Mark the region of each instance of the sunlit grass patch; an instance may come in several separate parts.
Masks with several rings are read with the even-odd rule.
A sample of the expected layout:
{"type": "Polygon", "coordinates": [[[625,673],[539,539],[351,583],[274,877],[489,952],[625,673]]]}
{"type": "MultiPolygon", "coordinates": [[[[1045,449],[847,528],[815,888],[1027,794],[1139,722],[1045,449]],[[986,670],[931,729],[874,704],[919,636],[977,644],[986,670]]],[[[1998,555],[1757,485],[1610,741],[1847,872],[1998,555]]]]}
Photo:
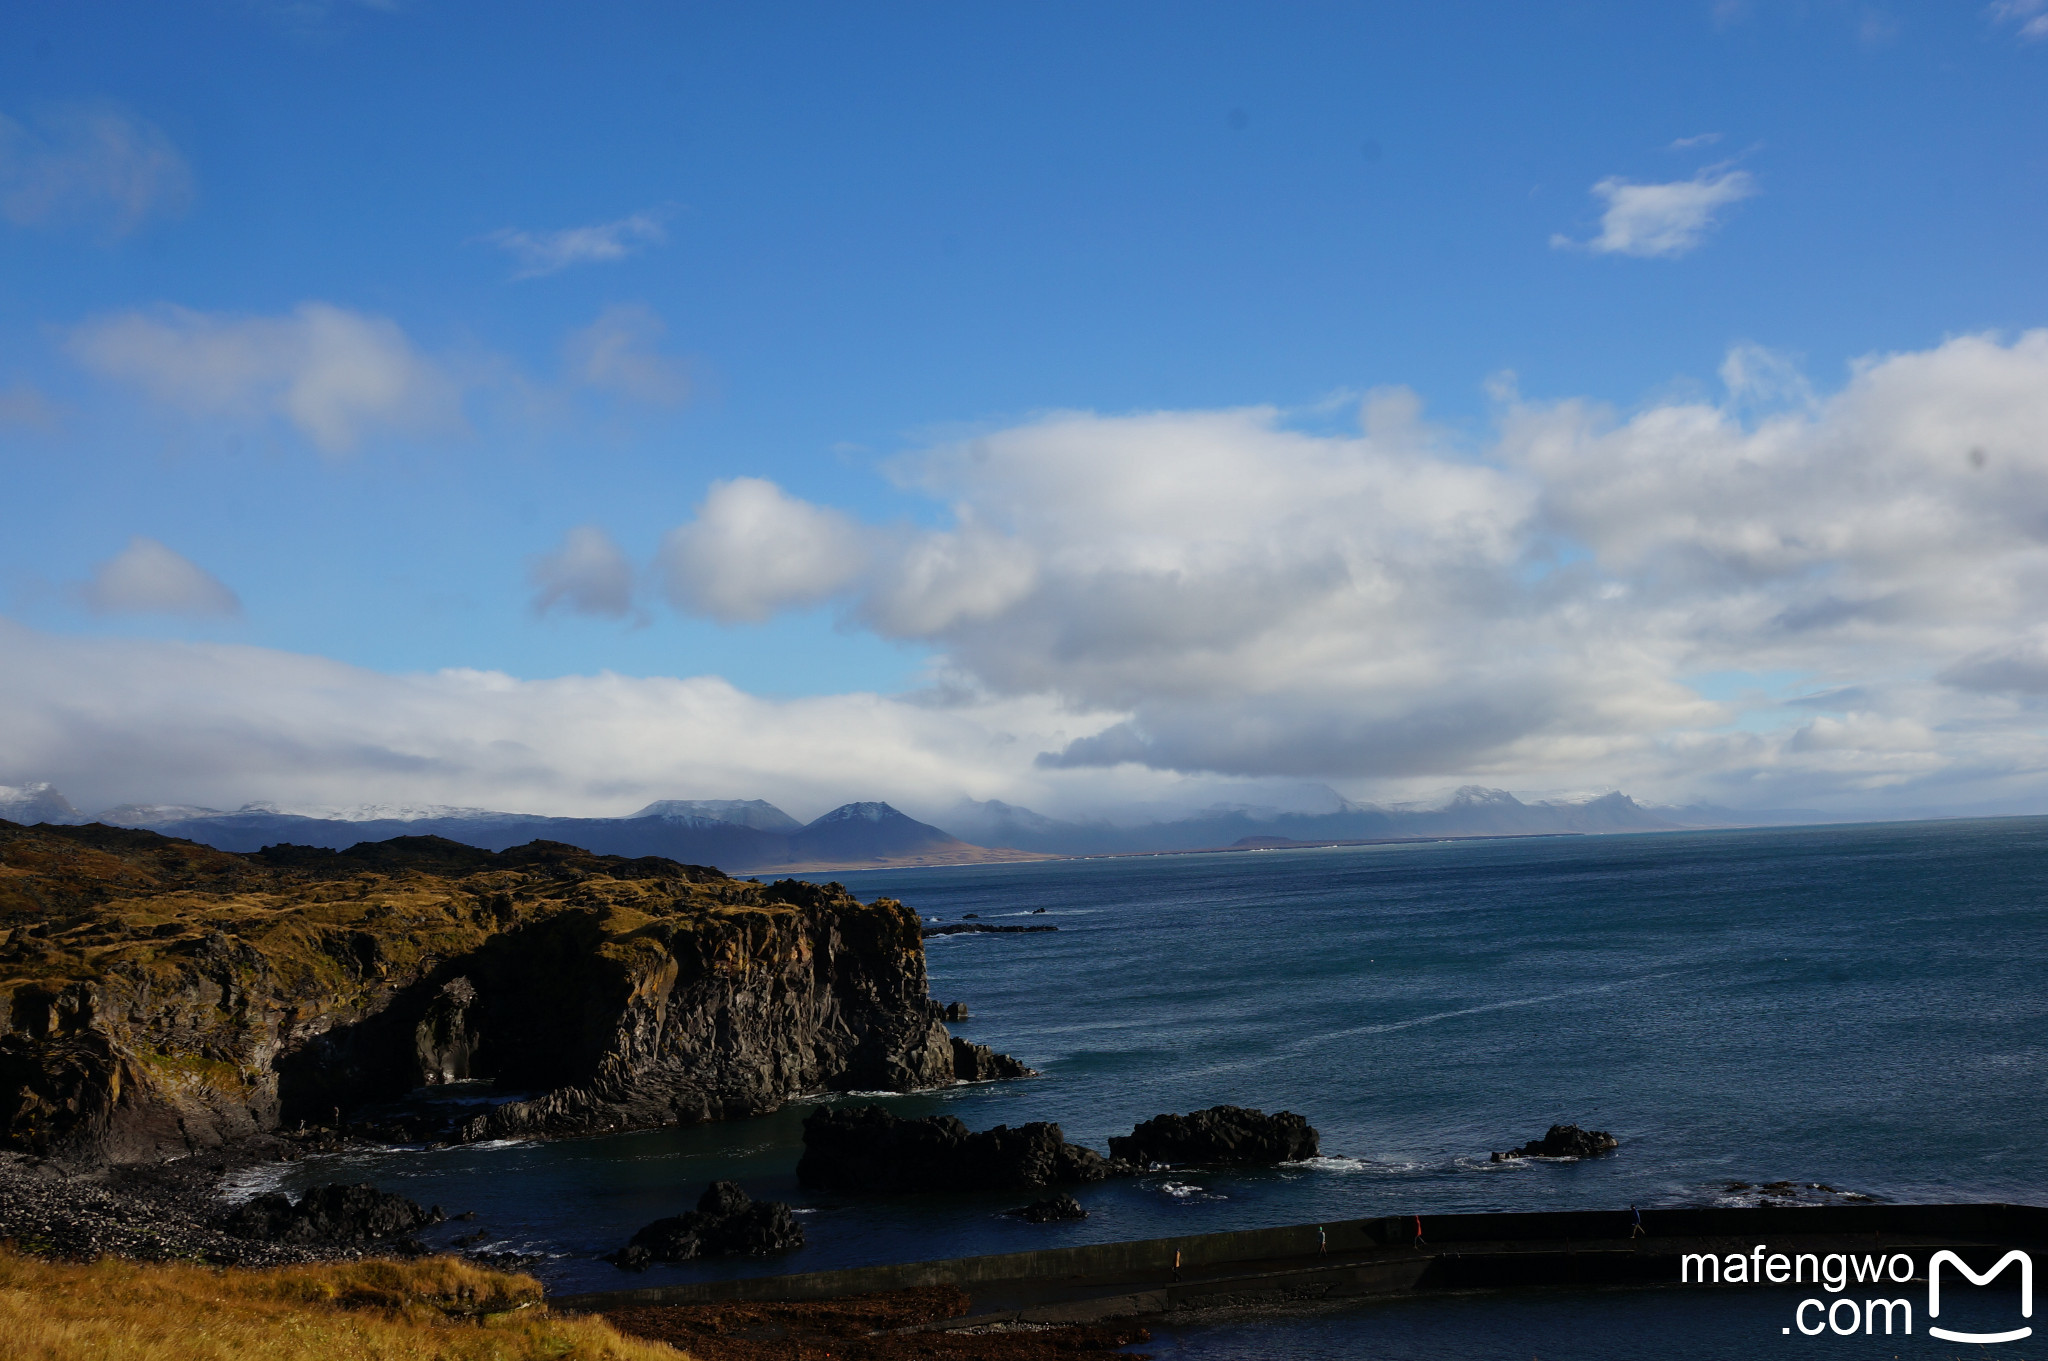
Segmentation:
{"type": "Polygon", "coordinates": [[[541,1286],[531,1277],[484,1270],[452,1258],[306,1265],[261,1270],[139,1263],[110,1258],[88,1265],[45,1261],[0,1248],[0,1355],[16,1361],[673,1361],[684,1355],[662,1344],[623,1336],[601,1319],[552,1317],[543,1305],[541,1286]]]}

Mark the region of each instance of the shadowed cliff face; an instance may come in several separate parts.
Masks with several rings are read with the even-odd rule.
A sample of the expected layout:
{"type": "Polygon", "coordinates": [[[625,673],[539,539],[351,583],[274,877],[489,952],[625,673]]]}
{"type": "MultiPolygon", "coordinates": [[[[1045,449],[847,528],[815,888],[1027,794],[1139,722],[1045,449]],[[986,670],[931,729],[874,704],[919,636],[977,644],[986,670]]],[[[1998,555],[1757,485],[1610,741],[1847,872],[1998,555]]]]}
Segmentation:
{"type": "Polygon", "coordinates": [[[738,882],[715,870],[650,858],[627,861],[542,841],[496,854],[431,838],[402,838],[336,852],[284,846],[239,856],[140,832],[94,826],[23,828],[0,821],[0,1130],[9,1146],[87,1161],[139,1161],[174,1156],[301,1121],[317,1124],[426,1085],[487,1079],[503,1092],[531,1095],[468,1117],[453,1137],[589,1132],[764,1113],[800,1092],[920,1088],[954,1080],[955,1048],[928,998],[917,916],[890,899],[862,905],[836,885],[738,882]]]}

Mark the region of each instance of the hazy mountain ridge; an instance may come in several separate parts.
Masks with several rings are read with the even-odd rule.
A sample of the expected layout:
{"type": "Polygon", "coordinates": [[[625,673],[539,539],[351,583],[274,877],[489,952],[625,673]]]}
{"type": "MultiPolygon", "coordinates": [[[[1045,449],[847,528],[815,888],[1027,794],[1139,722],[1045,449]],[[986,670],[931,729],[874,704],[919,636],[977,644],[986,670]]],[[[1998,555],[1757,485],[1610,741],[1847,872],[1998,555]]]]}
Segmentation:
{"type": "Polygon", "coordinates": [[[1524,803],[1506,791],[1467,786],[1440,808],[1380,807],[1343,801],[1337,812],[1315,813],[1231,808],[1210,810],[1174,820],[1125,827],[1105,822],[1062,822],[1000,801],[961,804],[946,820],[964,836],[984,844],[1067,854],[1107,854],[1228,847],[1248,837],[1319,841],[1458,835],[1587,834],[1675,829],[1699,823],[1669,816],[1678,810],[1649,810],[1618,791],[1585,801],[1524,803]]]}
{"type": "Polygon", "coordinates": [[[230,812],[186,805],[124,805],[89,819],[47,784],[0,788],[0,817],[12,822],[74,825],[94,821],[153,831],[231,852],[249,852],[280,843],[339,849],[398,836],[434,835],[495,852],[539,839],[567,843],[598,854],[661,857],[740,871],[857,868],[867,865],[907,865],[1032,858],[1028,853],[971,845],[938,828],[911,818],[883,802],[846,804],[805,825],[763,800],[663,800],[624,818],[565,818],[468,808],[357,808],[296,813],[272,804],[251,804],[230,812]]]}
{"type": "Polygon", "coordinates": [[[849,802],[805,825],[765,800],[658,800],[622,818],[571,818],[430,805],[376,805],[297,811],[266,802],[226,811],[183,805],[121,805],[89,819],[48,783],[0,787],[0,818],[19,823],[78,824],[93,821],[151,830],[229,851],[248,852],[281,842],[341,849],[361,842],[428,833],[496,852],[537,839],[560,841],[601,854],[663,857],[744,871],[813,870],[1226,848],[1248,838],[1310,842],[1471,835],[1598,834],[1825,820],[1797,809],[1754,814],[1713,807],[1646,807],[1619,791],[1584,799],[1523,801],[1505,791],[1467,785],[1439,806],[1375,806],[1336,798],[1334,811],[1306,812],[1235,806],[1133,825],[1056,819],[1000,800],[962,801],[946,819],[951,831],[912,818],[884,802],[849,802]]]}

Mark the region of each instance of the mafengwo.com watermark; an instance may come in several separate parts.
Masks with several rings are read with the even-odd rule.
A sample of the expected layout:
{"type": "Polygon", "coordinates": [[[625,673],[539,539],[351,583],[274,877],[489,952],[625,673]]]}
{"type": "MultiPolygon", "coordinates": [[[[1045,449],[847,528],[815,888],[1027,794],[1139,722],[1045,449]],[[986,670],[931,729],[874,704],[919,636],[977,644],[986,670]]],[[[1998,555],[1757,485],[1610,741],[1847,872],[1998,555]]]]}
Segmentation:
{"type": "Polygon", "coordinates": [[[1781,1329],[1787,1335],[1911,1335],[1915,1330],[1915,1299],[1924,1300],[1923,1321],[1927,1335],[1956,1343],[1994,1344],[2030,1338],[2033,1328],[2025,1324],[1993,1332],[1952,1330],[1940,1326],[1944,1275],[1952,1285],[1988,1286],[2012,1266],[2019,1268],[2019,1318],[2032,1318],[2033,1268],[2030,1256],[2022,1250],[2010,1250],[1985,1272],[1977,1272],[1953,1251],[1939,1250],[1929,1259],[1923,1281],[1910,1254],[1781,1253],[1759,1243],[1747,1254],[1683,1254],[1680,1261],[1680,1283],[1716,1285],[1813,1285],[1830,1298],[1808,1297],[1795,1306],[1793,1323],[1781,1329]]]}

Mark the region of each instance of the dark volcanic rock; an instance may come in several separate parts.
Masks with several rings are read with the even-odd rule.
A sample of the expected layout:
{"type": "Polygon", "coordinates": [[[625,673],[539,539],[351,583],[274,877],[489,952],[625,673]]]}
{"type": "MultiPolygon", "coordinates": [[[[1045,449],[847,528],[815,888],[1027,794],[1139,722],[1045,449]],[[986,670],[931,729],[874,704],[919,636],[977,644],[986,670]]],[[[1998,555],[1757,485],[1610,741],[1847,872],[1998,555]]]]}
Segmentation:
{"type": "Polygon", "coordinates": [[[1057,931],[1058,927],[1051,925],[1022,925],[996,926],[978,922],[972,923],[963,922],[922,928],[922,936],[927,937],[977,933],[996,934],[1021,934],[1051,932],[1057,931]]]}
{"type": "Polygon", "coordinates": [[[975,1044],[954,1035],[951,1039],[955,1078],[960,1081],[980,1081],[1031,1077],[1039,1074],[1013,1057],[995,1052],[989,1046],[975,1044]]]}
{"type": "Polygon", "coordinates": [[[752,1201],[735,1182],[713,1182],[700,1199],[696,1210],[656,1221],[636,1232],[628,1246],[606,1259],[626,1270],[643,1270],[654,1261],[677,1262],[708,1256],[766,1255],[802,1247],[805,1234],[786,1203],[752,1201]]]}
{"type": "Polygon", "coordinates": [[[1005,1213],[1033,1223],[1086,1219],[1089,1213],[1069,1193],[1059,1193],[1005,1213]]]}
{"type": "Polygon", "coordinates": [[[1320,1149],[1318,1132],[1301,1116],[1284,1111],[1269,1116],[1260,1111],[1225,1105],[1183,1115],[1163,1114],[1136,1126],[1130,1135],[1110,1139],[1111,1156],[1143,1166],[1155,1162],[1178,1164],[1269,1164],[1315,1157],[1320,1149]]]}
{"type": "Polygon", "coordinates": [[[298,1243],[333,1243],[392,1238],[441,1222],[444,1217],[439,1208],[425,1209],[404,1196],[380,1191],[369,1185],[330,1184],[309,1191],[295,1204],[283,1193],[270,1193],[251,1199],[227,1218],[227,1231],[243,1238],[298,1243]]]}
{"type": "Polygon", "coordinates": [[[909,1193],[995,1189],[1025,1189],[1096,1182],[1138,1170],[1084,1147],[1067,1143],[1059,1125],[1039,1122],[972,1133],[957,1117],[900,1120],[878,1105],[854,1108],[820,1108],[804,1121],[806,1150],[796,1171],[804,1186],[850,1191],[909,1193]]]}
{"type": "Polygon", "coordinates": [[[970,1010],[964,1002],[953,1002],[946,1007],[942,1017],[945,1021],[954,1023],[967,1021],[970,1017],[970,1010]]]}
{"type": "Polygon", "coordinates": [[[1519,1149],[1491,1153],[1491,1162],[1501,1162],[1523,1157],[1582,1158],[1609,1152],[1618,1147],[1619,1141],[1608,1132],[1586,1130],[1576,1125],[1553,1125],[1541,1139],[1529,1141],[1519,1149]]]}

